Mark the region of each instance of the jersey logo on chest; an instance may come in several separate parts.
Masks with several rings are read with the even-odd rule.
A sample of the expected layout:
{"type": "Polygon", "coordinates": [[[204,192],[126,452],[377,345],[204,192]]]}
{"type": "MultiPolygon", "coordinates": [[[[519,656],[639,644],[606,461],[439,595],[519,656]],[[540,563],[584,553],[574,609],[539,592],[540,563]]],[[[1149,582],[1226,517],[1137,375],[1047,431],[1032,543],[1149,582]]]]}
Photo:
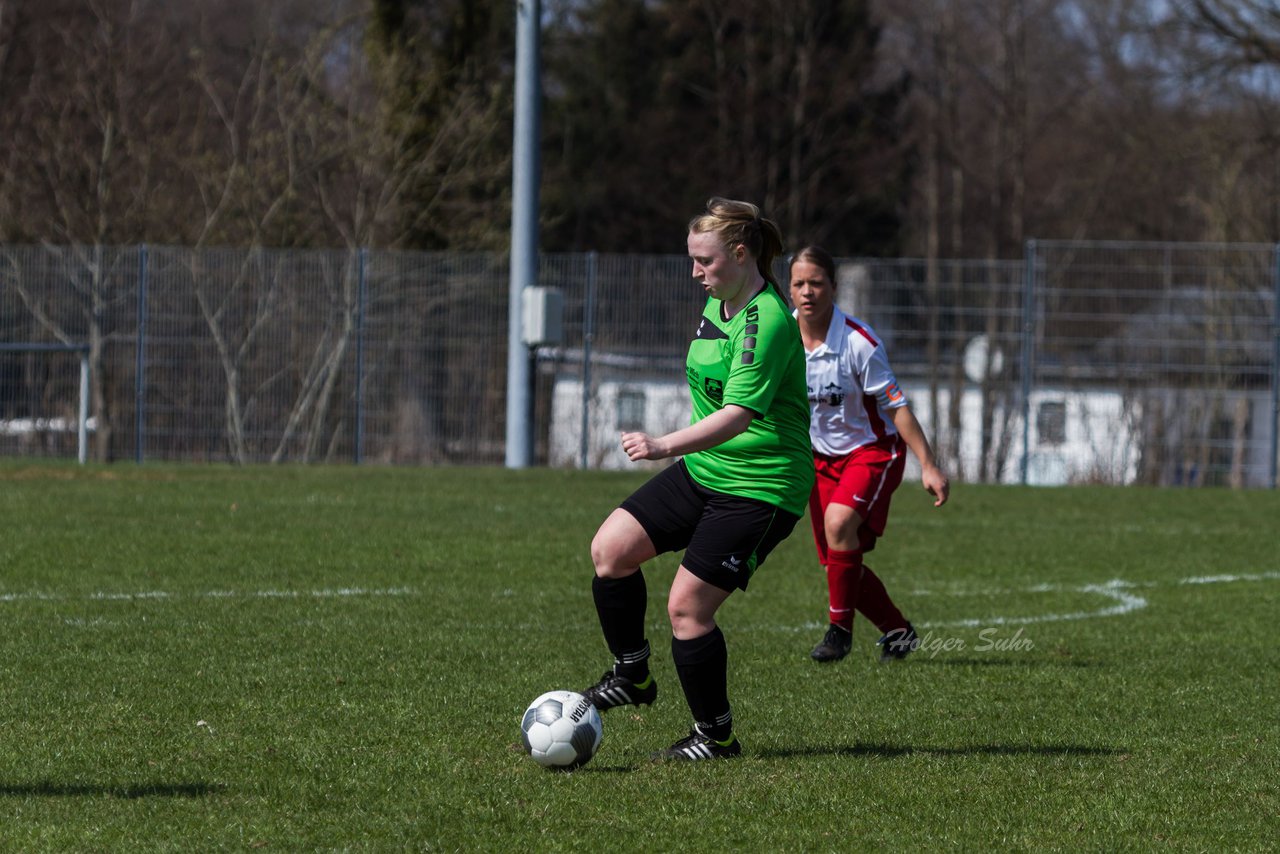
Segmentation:
{"type": "Polygon", "coordinates": [[[843,389],[838,385],[834,383],[830,383],[825,386],[818,388],[809,388],[809,400],[819,403],[827,404],[834,407],[838,407],[842,405],[845,395],[843,389]]]}
{"type": "Polygon", "coordinates": [[[694,336],[695,340],[710,340],[727,339],[729,335],[703,316],[694,336]]]}

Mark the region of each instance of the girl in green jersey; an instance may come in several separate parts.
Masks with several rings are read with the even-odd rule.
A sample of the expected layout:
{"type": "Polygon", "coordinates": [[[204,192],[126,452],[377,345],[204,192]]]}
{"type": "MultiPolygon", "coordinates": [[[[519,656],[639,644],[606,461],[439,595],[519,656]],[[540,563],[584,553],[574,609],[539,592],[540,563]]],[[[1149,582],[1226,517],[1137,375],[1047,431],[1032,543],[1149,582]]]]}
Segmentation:
{"type": "Polygon", "coordinates": [[[685,550],[667,599],[672,634],[672,658],[694,721],[690,735],[654,755],[660,759],[697,760],[737,756],[742,747],[734,732],[727,688],[727,646],[714,615],[733,590],[744,588],[771,550],[789,534],[803,513],[813,481],[803,349],[798,329],[771,269],[782,248],[780,230],[751,203],[715,198],[689,224],[687,243],[693,276],[709,297],[685,364],[694,407],[691,425],[660,437],[637,431],[621,435],[622,445],[631,461],[680,458],[631,495],[601,525],[590,546],[595,569],[593,595],[605,639],[615,665],[584,693],[600,709],[653,703],[658,688],[649,668],[649,645],[645,635],[646,585],[640,564],[660,553],[685,550]]]}

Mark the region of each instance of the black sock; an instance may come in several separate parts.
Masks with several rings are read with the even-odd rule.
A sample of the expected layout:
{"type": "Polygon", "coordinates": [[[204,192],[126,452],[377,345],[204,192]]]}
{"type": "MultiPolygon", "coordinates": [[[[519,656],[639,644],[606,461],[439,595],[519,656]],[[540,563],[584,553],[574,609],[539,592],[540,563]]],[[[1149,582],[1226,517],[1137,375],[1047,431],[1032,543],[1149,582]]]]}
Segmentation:
{"type": "Polygon", "coordinates": [[[592,592],[601,627],[607,644],[615,660],[614,672],[636,682],[643,682],[648,675],[649,645],[645,637],[644,624],[647,602],[647,587],[641,570],[623,578],[604,578],[597,576],[593,578],[592,592]]]}
{"type": "Polygon", "coordinates": [[[707,634],[690,640],[672,639],[672,655],[687,701],[696,723],[703,734],[717,741],[723,741],[731,737],[733,732],[732,719],[727,693],[727,648],[723,634],[718,626],[707,634]]]}

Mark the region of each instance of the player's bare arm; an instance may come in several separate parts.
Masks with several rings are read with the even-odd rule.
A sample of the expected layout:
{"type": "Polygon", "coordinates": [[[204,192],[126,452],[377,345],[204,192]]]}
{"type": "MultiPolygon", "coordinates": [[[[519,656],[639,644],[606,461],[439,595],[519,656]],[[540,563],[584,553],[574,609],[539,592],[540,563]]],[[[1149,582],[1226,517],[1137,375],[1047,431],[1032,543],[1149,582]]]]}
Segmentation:
{"type": "Polygon", "coordinates": [[[623,433],[621,439],[623,448],[631,461],[654,460],[683,455],[715,447],[745,431],[755,416],[751,410],[734,404],[728,404],[724,408],[689,426],[660,437],[654,437],[642,432],[623,433]]]}
{"type": "Polygon", "coordinates": [[[922,471],[921,479],[924,489],[935,497],[934,507],[940,507],[949,499],[949,480],[937,464],[935,456],[922,428],[908,405],[891,410],[894,424],[899,434],[920,463],[922,471]]]}

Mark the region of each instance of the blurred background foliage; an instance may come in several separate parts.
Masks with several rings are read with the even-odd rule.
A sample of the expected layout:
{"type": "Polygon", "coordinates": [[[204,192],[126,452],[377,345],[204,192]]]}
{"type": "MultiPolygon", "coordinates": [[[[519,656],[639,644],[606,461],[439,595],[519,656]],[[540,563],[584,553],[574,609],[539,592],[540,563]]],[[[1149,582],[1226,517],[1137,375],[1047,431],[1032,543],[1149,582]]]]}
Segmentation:
{"type": "MultiPolygon", "coordinates": [[[[1280,240],[1280,10],[1262,0],[544,0],[541,244],[544,251],[683,252],[684,224],[713,193],[755,200],[781,225],[791,247],[816,240],[839,255],[1017,258],[1026,238],[1268,242],[1280,240]]],[[[515,5],[506,0],[67,0],[0,2],[0,242],[502,250],[509,240],[515,5]]]]}

